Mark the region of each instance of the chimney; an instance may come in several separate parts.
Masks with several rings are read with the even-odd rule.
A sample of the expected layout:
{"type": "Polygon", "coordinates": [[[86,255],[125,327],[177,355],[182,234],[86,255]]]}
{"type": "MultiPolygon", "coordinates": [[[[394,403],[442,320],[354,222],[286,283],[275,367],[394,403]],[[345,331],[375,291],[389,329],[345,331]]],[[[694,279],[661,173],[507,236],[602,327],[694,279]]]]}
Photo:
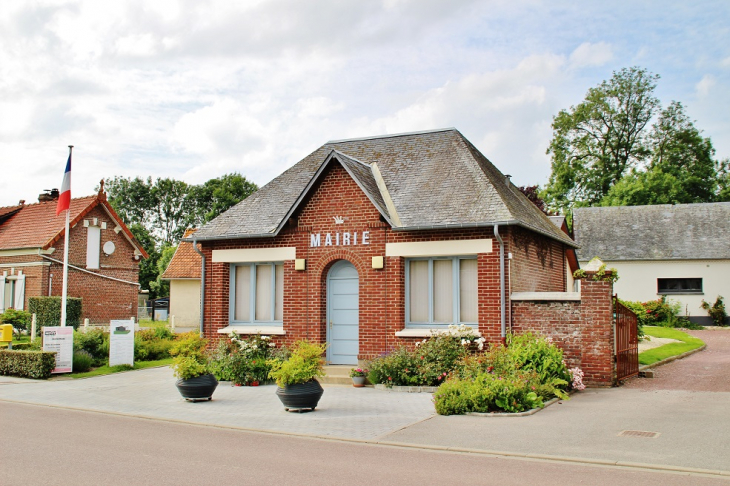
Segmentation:
{"type": "Polygon", "coordinates": [[[21,199],[19,202],[20,207],[21,206],[24,206],[25,204],[25,200],[21,199]]]}
{"type": "Polygon", "coordinates": [[[39,202],[45,202],[57,200],[59,197],[59,190],[56,188],[49,190],[44,190],[45,192],[40,194],[38,198],[39,202]]]}
{"type": "Polygon", "coordinates": [[[511,176],[510,174],[506,174],[505,177],[505,182],[509,187],[511,180],[511,176]]]}

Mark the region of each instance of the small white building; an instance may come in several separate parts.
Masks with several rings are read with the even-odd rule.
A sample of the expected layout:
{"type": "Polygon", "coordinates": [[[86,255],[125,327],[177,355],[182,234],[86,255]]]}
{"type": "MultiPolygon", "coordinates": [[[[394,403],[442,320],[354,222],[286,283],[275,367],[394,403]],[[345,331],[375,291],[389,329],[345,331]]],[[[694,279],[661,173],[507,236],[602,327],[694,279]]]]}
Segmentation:
{"type": "Polygon", "coordinates": [[[607,266],[617,268],[619,279],[613,287],[621,299],[634,301],[654,300],[663,297],[682,303],[683,310],[680,315],[688,315],[692,321],[705,325],[711,325],[712,321],[700,305],[703,299],[713,304],[718,295],[723,297],[726,305],[730,304],[730,202],[698,204],[608,207],[575,208],[573,215],[573,227],[575,240],[581,247],[577,250],[579,263],[583,266],[594,257],[599,257],[607,266]]]}
{"type": "MultiPolygon", "coordinates": [[[[165,272],[161,275],[161,279],[170,281],[170,293],[169,316],[175,316],[175,328],[188,330],[192,328],[198,328],[200,323],[201,275],[201,264],[202,260],[199,254],[195,251],[191,242],[181,241],[165,272]]],[[[183,238],[190,236],[196,231],[188,228],[183,238]]]]}

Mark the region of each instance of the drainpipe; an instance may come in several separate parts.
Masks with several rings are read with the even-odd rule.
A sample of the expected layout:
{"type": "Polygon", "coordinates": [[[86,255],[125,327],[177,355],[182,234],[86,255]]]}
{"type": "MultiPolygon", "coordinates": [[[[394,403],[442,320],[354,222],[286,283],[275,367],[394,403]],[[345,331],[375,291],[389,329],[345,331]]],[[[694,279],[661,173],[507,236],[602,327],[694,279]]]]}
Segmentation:
{"type": "Polygon", "coordinates": [[[501,337],[504,341],[506,338],[506,324],[505,301],[505,271],[504,248],[504,243],[499,233],[499,224],[494,224],[494,234],[500,246],[500,289],[501,333],[501,337]]]}
{"type": "Polygon", "coordinates": [[[193,238],[193,247],[196,252],[201,256],[201,297],[200,320],[199,330],[201,339],[204,335],[204,321],[205,299],[205,278],[206,274],[205,265],[205,255],[199,250],[197,246],[197,242],[195,238],[193,238]]]}

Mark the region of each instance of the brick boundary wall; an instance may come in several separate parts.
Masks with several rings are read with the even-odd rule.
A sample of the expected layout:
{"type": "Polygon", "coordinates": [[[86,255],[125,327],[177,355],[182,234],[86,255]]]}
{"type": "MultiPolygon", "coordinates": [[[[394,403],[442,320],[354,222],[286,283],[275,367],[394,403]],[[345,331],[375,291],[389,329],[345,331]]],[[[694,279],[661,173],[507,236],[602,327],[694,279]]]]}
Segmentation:
{"type": "Polygon", "coordinates": [[[581,281],[580,301],[550,300],[515,300],[511,302],[512,316],[512,332],[517,333],[532,331],[551,338],[564,352],[566,362],[570,367],[579,366],[585,374],[584,383],[589,386],[602,387],[614,385],[616,380],[615,347],[615,340],[613,314],[613,286],[611,282],[602,280],[596,281],[592,280],[593,273],[586,272],[587,277],[581,281]]]}

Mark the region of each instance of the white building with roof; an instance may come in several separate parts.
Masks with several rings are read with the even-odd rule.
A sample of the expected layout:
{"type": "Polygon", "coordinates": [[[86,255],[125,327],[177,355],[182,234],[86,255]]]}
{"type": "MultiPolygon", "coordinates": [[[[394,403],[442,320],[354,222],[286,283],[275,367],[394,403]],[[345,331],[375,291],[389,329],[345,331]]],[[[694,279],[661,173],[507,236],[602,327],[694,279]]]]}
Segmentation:
{"type": "Polygon", "coordinates": [[[638,206],[575,208],[573,215],[574,238],[580,246],[577,252],[581,266],[597,256],[609,266],[617,269],[619,278],[614,287],[619,297],[625,300],[640,301],[656,300],[664,296],[668,299],[680,302],[683,310],[680,314],[689,316],[693,322],[711,326],[712,321],[700,305],[703,299],[713,304],[718,296],[722,296],[728,305],[730,297],[730,202],[720,203],[638,206]]]}

